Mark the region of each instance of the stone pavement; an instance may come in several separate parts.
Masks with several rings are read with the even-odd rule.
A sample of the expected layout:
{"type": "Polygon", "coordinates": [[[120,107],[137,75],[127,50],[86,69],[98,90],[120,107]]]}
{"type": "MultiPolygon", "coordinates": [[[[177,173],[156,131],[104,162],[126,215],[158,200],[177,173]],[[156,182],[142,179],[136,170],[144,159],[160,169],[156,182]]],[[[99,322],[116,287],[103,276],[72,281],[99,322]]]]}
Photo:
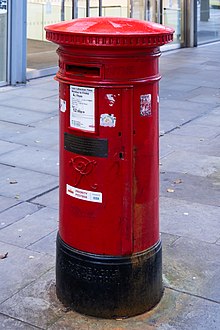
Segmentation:
{"type": "Polygon", "coordinates": [[[161,179],[160,218],[163,247],[163,266],[165,293],[160,303],[152,311],[136,317],[122,320],[105,320],[84,316],[68,310],[55,297],[55,277],[54,273],[55,255],[55,242],[58,218],[58,87],[52,76],[31,81],[25,86],[0,88],[0,255],[8,253],[7,258],[0,259],[0,329],[43,329],[58,330],[62,329],[83,330],[149,330],[153,329],[166,330],[207,330],[220,329],[220,55],[220,43],[198,48],[186,49],[164,53],[161,58],[161,72],[163,76],[160,85],[160,142],[161,148],[160,163],[161,179]]]}

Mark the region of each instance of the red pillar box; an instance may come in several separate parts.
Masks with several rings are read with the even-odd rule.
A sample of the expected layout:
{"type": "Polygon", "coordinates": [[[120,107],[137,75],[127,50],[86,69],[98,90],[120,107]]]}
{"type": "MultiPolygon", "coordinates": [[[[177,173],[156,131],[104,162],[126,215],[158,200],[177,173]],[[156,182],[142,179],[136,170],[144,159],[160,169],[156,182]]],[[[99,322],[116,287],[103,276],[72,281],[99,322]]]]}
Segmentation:
{"type": "Polygon", "coordinates": [[[159,47],[173,40],[173,30],[158,24],[126,18],[98,18],[77,19],[45,27],[47,40],[58,44],[59,68],[56,78],[59,82],[60,136],[60,218],[57,242],[56,277],[57,296],[62,302],[83,313],[100,317],[111,318],[132,316],[147,311],[159,302],[163,292],[162,275],[161,243],[159,233],[158,204],[158,163],[158,84],[160,77],[158,70],[158,62],[160,54],[159,47]]]}

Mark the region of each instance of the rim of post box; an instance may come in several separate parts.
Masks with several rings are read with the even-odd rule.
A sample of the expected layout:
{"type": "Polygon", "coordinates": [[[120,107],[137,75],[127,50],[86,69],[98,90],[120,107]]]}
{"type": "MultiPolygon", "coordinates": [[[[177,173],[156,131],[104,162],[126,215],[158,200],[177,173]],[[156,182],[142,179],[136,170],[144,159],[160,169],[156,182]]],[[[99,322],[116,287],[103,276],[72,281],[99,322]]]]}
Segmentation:
{"type": "Polygon", "coordinates": [[[150,47],[158,47],[173,41],[173,37],[174,29],[161,25],[161,24],[129,18],[109,17],[90,17],[86,18],[82,18],[74,19],[70,21],[66,21],[51,25],[45,27],[46,33],[46,39],[56,44],[65,46],[114,47],[118,48],[125,47],[143,48],[150,47]]]}

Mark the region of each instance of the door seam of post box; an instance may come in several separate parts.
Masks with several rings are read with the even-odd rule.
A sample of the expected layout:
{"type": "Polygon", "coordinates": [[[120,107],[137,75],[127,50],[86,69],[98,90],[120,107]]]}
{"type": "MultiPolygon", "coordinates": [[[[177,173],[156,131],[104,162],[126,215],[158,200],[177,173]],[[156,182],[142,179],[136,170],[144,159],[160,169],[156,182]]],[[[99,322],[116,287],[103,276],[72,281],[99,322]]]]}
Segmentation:
{"type": "Polygon", "coordinates": [[[122,111],[126,112],[123,117],[122,126],[122,145],[124,148],[124,158],[122,161],[125,166],[122,165],[122,173],[125,178],[124,182],[127,183],[123,189],[123,213],[127,215],[127,220],[123,219],[122,234],[123,239],[122,242],[122,254],[133,254],[134,236],[133,220],[134,218],[134,210],[132,201],[133,187],[133,124],[133,86],[129,86],[129,88],[122,88],[122,111]],[[126,195],[130,198],[125,201],[126,195]]]}

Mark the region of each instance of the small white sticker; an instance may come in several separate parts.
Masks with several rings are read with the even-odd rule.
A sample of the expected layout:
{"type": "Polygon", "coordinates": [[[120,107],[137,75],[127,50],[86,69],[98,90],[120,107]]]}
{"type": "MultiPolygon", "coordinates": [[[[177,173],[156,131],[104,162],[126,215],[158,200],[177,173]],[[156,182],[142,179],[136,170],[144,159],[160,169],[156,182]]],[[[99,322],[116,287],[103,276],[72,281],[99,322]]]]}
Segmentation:
{"type": "Polygon", "coordinates": [[[97,192],[80,189],[67,184],[66,187],[66,191],[67,195],[68,195],[75,198],[91,202],[102,203],[102,194],[101,192],[97,192]]]}
{"type": "Polygon", "coordinates": [[[66,100],[60,99],[60,110],[61,112],[65,112],[66,110],[66,100]]]}
{"type": "Polygon", "coordinates": [[[107,127],[115,127],[116,121],[116,116],[115,118],[114,114],[101,114],[100,119],[100,126],[107,127]]]}
{"type": "Polygon", "coordinates": [[[145,94],[140,96],[140,112],[141,116],[150,116],[152,114],[151,111],[151,94],[145,94]]]}
{"type": "Polygon", "coordinates": [[[113,106],[116,100],[116,95],[112,94],[106,94],[106,97],[109,103],[109,106],[113,106]]]}

